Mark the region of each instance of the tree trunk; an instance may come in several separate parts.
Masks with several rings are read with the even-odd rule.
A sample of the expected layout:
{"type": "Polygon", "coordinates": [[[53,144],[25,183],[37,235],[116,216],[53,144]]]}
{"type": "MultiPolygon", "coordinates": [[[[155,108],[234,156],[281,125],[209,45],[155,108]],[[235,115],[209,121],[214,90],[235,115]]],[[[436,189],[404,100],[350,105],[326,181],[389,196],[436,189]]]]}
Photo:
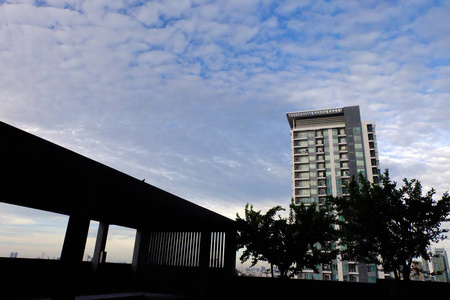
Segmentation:
{"type": "Polygon", "coordinates": [[[403,280],[406,281],[410,281],[411,279],[410,280],[411,270],[411,265],[408,265],[406,262],[403,266],[403,280]]]}

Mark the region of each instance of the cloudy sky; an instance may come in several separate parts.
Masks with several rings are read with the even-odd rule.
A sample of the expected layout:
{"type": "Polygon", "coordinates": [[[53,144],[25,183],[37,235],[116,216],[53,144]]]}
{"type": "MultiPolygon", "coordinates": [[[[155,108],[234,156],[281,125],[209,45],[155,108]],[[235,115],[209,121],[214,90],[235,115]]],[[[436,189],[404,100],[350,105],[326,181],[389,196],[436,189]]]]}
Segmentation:
{"type": "MultiPolygon", "coordinates": [[[[450,1],[413,0],[383,1],[312,1],[233,0],[223,1],[183,0],[169,1],[64,1],[60,0],[0,1],[0,120],[77,152],[196,203],[232,218],[249,202],[262,210],[277,204],[287,206],[291,197],[291,167],[289,127],[285,112],[314,109],[359,105],[363,120],[376,121],[381,168],[390,168],[392,177],[399,182],[404,177],[420,179],[426,188],[436,187],[439,196],[449,188],[450,176],[450,24],[450,1]]],[[[51,228],[50,218],[35,212],[19,212],[15,207],[1,206],[0,222],[4,228],[51,228]]],[[[9,256],[12,240],[3,239],[4,251],[9,256]]]]}

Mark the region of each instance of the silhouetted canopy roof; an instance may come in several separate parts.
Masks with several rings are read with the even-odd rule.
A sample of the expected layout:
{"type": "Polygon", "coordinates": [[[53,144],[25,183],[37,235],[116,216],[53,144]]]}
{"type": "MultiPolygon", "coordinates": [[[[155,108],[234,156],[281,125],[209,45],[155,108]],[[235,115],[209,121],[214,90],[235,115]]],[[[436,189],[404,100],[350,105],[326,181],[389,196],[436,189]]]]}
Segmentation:
{"type": "Polygon", "coordinates": [[[96,220],[127,227],[151,229],[153,231],[199,231],[203,230],[218,231],[234,227],[234,221],[158,188],[74,152],[1,122],[0,123],[0,136],[2,143],[0,150],[0,201],[13,204],[69,215],[78,214],[96,220]]]}

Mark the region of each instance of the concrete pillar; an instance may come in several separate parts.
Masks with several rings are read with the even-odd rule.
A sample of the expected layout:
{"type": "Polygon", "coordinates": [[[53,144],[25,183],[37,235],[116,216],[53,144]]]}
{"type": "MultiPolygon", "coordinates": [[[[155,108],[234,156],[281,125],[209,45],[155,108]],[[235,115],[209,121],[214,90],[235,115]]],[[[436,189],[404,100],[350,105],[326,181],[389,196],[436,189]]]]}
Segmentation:
{"type": "Polygon", "coordinates": [[[132,262],[132,267],[134,272],[138,272],[139,271],[148,264],[149,246],[150,239],[150,235],[145,231],[141,230],[137,230],[136,235],[134,248],[132,262]]]}
{"type": "Polygon", "coordinates": [[[106,260],[106,254],[105,249],[108,232],[109,228],[109,224],[102,222],[100,222],[97,234],[96,242],[95,246],[94,253],[92,260],[92,269],[95,273],[98,269],[100,264],[105,262],[106,260]]]}
{"type": "Polygon", "coordinates": [[[55,285],[54,295],[53,299],[74,299],[76,292],[77,281],[80,275],[81,269],[81,265],[84,253],[89,227],[90,220],[84,216],[75,214],[70,216],[62,249],[60,261],[61,263],[61,271],[58,279],[59,283],[55,285]]]}
{"type": "Polygon", "coordinates": [[[224,266],[226,271],[227,272],[232,275],[235,275],[236,271],[236,231],[234,230],[227,230],[225,234],[225,254],[224,256],[225,262],[224,266]]]}
{"type": "Polygon", "coordinates": [[[205,269],[205,270],[209,268],[210,258],[211,237],[211,232],[207,231],[203,231],[202,233],[201,231],[200,251],[200,255],[199,266],[201,269],[205,269]]]}

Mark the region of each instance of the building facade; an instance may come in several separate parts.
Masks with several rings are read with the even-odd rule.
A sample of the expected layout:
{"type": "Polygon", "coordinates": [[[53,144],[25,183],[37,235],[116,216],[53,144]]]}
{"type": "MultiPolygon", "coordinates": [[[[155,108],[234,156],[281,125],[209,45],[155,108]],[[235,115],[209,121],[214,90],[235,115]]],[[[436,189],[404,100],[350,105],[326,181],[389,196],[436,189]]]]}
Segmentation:
{"type": "MultiPolygon", "coordinates": [[[[315,202],[318,208],[325,204],[327,194],[339,197],[345,197],[349,195],[347,186],[353,176],[357,178],[359,173],[363,174],[370,182],[378,183],[380,170],[379,165],[375,131],[375,124],[371,122],[361,122],[359,106],[294,112],[287,113],[287,117],[291,130],[292,166],[292,193],[295,204],[303,203],[308,206],[315,202]]],[[[311,270],[305,270],[301,277],[307,279],[328,280],[360,282],[375,282],[378,274],[376,266],[336,259],[329,265],[323,265],[318,275],[311,270]]]]}

